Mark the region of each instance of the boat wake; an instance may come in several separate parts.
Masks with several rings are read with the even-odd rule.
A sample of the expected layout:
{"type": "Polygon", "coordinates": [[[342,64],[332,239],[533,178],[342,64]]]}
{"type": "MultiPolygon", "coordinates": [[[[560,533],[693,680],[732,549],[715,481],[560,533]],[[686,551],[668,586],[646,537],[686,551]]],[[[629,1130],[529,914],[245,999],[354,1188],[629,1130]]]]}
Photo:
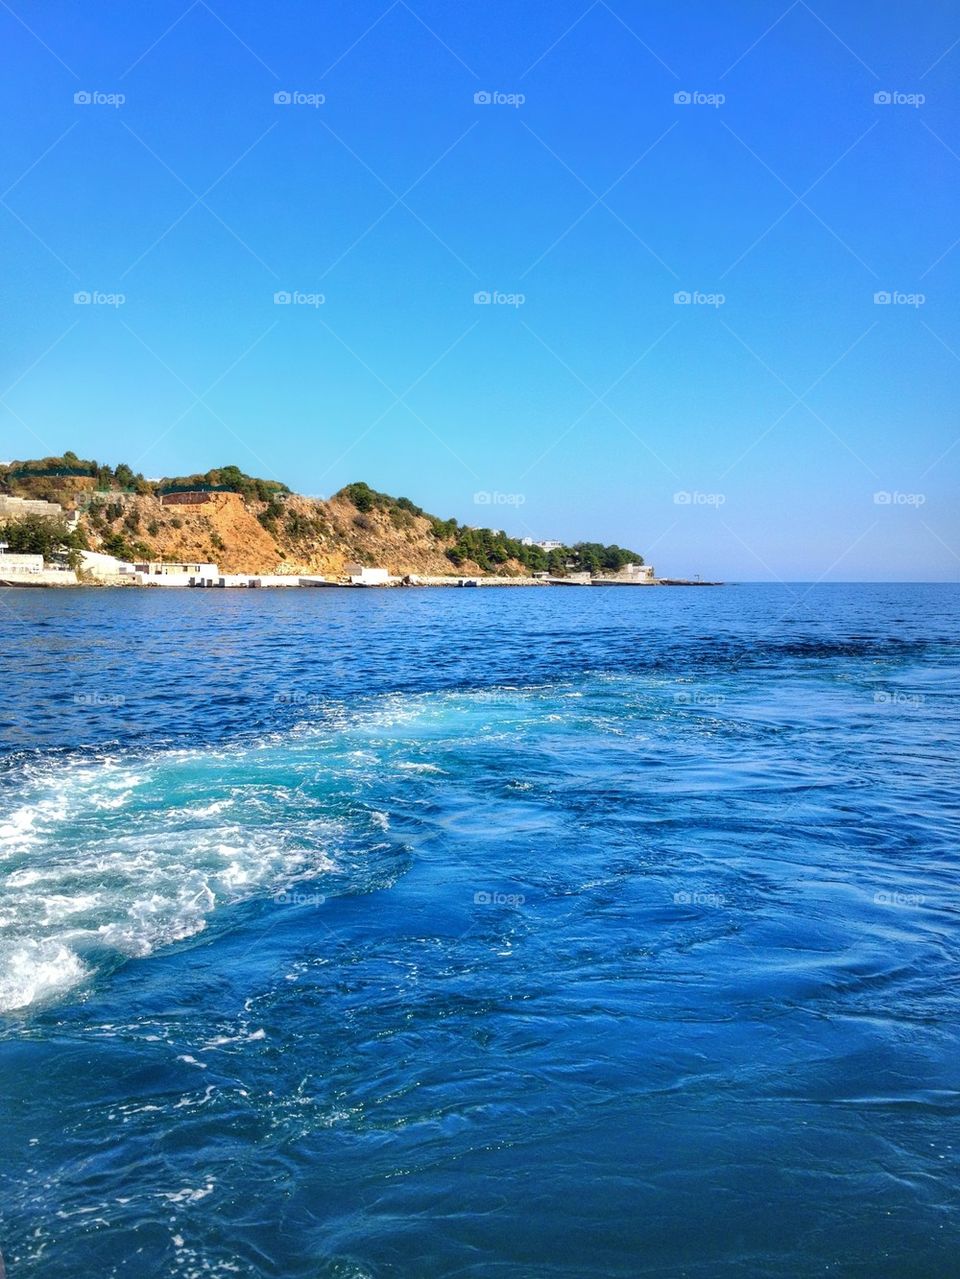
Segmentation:
{"type": "Polygon", "coordinates": [[[325,751],[301,738],[292,748],[275,739],[248,747],[214,752],[182,751],[39,765],[17,787],[11,803],[0,807],[0,1012],[23,1010],[81,986],[98,970],[198,935],[224,907],[286,891],[299,882],[326,876],[343,888],[363,887],[350,872],[358,835],[368,855],[390,849],[381,811],[367,810],[359,796],[358,765],[347,770],[323,767],[325,751]]]}

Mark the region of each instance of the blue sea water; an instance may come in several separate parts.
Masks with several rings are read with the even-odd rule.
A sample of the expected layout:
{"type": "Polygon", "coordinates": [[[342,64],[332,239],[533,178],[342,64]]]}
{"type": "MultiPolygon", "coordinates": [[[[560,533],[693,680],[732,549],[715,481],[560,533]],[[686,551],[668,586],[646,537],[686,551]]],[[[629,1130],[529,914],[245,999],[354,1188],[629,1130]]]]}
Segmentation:
{"type": "Polygon", "coordinates": [[[957,791],[960,586],[806,585],[682,589],[214,592],[0,591],[0,1028],[2,1248],[10,1278],[276,1276],[546,1279],[603,1276],[943,1279],[960,1274],[960,912],[957,791]]]}

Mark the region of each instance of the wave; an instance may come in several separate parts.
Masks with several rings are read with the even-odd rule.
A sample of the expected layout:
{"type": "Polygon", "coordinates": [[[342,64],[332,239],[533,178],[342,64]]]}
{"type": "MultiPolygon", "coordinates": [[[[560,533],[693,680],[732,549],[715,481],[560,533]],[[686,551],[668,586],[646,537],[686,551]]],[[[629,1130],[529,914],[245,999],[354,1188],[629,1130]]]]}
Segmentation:
{"type": "Polygon", "coordinates": [[[300,899],[289,889],[306,881],[325,881],[316,897],[370,891],[391,882],[409,860],[407,844],[392,819],[398,784],[406,794],[440,780],[445,771],[432,756],[476,724],[486,727],[527,694],[515,690],[468,694],[380,695],[350,710],[332,702],[312,705],[312,719],[213,748],[28,753],[5,772],[0,789],[0,1013],[21,1012],[79,991],[105,970],[199,936],[241,903],[275,898],[279,906],[300,899]]]}
{"type": "Polygon", "coordinates": [[[570,680],[473,691],[373,695],[350,708],[332,702],[312,704],[299,723],[208,749],[131,749],[80,755],[61,750],[22,758],[0,789],[0,1012],[22,1011],[81,988],[108,967],[199,936],[217,923],[228,928],[232,906],[287,894],[296,883],[321,879],[317,899],[386,887],[410,864],[412,841],[438,833],[443,844],[506,819],[513,794],[534,792],[513,824],[564,821],[586,804],[608,808],[613,821],[662,801],[661,831],[692,822],[682,798],[736,793],[759,806],[757,821],[769,820],[765,805],[796,791],[799,803],[835,773],[825,769],[818,735],[799,766],[789,748],[794,735],[831,726],[826,711],[855,709],[879,746],[910,729],[909,713],[893,703],[875,707],[872,665],[838,691],[828,678],[823,698],[814,698],[811,683],[776,685],[745,674],[704,684],[682,667],[666,675],[597,672],[570,680]]]}
{"type": "Polygon", "coordinates": [[[106,969],[200,935],[229,908],[251,900],[298,901],[289,891],[295,884],[323,879],[322,895],[371,890],[393,880],[409,854],[392,818],[399,786],[407,797],[417,788],[439,783],[446,772],[435,759],[473,727],[485,732],[531,697],[529,690],[479,693],[375,696],[350,711],[336,703],[314,704],[310,720],[214,748],[131,750],[22,756],[0,786],[0,1012],[19,1012],[77,991],[106,969]]]}
{"type": "Polygon", "coordinates": [[[359,886],[349,872],[353,845],[359,839],[367,851],[390,851],[384,811],[355,804],[350,815],[351,770],[322,759],[336,744],[300,741],[294,733],[286,742],[266,741],[215,752],[182,751],[34,764],[0,813],[0,1012],[22,1011],[81,987],[100,969],[197,936],[224,907],[284,893],[297,883],[327,875],[351,890],[359,886]]]}

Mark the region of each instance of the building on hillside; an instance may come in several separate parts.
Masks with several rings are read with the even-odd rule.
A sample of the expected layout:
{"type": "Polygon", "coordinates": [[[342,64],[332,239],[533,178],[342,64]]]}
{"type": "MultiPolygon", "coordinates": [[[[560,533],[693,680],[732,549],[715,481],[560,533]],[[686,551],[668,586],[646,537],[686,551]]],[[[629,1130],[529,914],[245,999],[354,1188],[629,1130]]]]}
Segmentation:
{"type": "Polygon", "coordinates": [[[351,562],[344,565],[344,575],[348,577],[351,585],[386,585],[389,581],[389,573],[387,569],[363,565],[355,562],[351,562]]]}
{"type": "Polygon", "coordinates": [[[521,541],[521,545],[531,547],[537,547],[546,552],[562,548],[565,543],[555,540],[536,540],[529,537],[524,537],[521,541]]]}
{"type": "Polygon", "coordinates": [[[38,515],[50,518],[61,518],[63,514],[63,508],[61,504],[42,500],[26,499],[14,496],[0,494],[0,519],[17,519],[29,515],[38,515]]]}
{"type": "Polygon", "coordinates": [[[631,563],[626,565],[618,572],[617,576],[627,580],[643,581],[646,580],[653,580],[655,576],[654,566],[646,564],[641,565],[639,564],[631,563]]]}

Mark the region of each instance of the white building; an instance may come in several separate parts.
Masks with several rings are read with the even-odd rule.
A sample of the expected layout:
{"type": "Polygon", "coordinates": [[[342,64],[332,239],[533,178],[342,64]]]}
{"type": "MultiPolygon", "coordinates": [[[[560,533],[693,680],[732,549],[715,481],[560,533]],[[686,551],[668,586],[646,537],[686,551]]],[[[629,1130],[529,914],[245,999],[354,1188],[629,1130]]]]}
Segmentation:
{"type": "Polygon", "coordinates": [[[77,585],[77,574],[64,564],[45,565],[42,555],[36,554],[7,554],[5,544],[0,544],[0,581],[5,585],[49,585],[56,586],[77,585]]]}
{"type": "Polygon", "coordinates": [[[536,540],[529,537],[525,537],[521,540],[521,544],[525,546],[534,546],[539,548],[546,552],[562,548],[565,543],[555,540],[536,540]]]}
{"type": "Polygon", "coordinates": [[[84,571],[97,578],[105,579],[133,572],[133,566],[115,557],[104,553],[82,550],[80,554],[81,558],[81,566],[84,571]]]}
{"type": "Polygon", "coordinates": [[[42,573],[44,566],[43,556],[39,554],[29,554],[7,553],[5,549],[0,549],[0,574],[31,574],[42,573]]]}
{"type": "Polygon", "coordinates": [[[349,578],[351,585],[386,585],[389,581],[389,573],[387,569],[363,565],[353,562],[344,565],[344,574],[349,578]]]}
{"type": "Polygon", "coordinates": [[[638,581],[653,580],[655,576],[654,566],[646,564],[641,565],[632,563],[626,565],[619,571],[618,576],[625,578],[623,579],[638,581]]]}
{"type": "Polygon", "coordinates": [[[221,574],[217,564],[201,562],[182,562],[162,561],[146,562],[140,561],[133,564],[133,571],[148,577],[182,576],[186,575],[201,576],[205,578],[217,577],[221,574]]]}

